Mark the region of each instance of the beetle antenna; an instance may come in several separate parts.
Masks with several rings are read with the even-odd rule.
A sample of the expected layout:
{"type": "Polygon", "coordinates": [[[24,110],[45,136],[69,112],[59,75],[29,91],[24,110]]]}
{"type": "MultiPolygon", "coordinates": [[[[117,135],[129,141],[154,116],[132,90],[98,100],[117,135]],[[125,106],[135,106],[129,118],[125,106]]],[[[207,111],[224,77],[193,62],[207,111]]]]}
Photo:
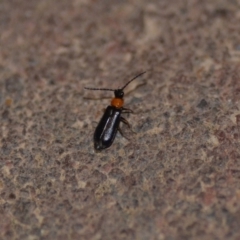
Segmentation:
{"type": "Polygon", "coordinates": [[[115,89],[99,88],[94,88],[84,87],[85,89],[92,90],[97,90],[110,91],[115,91],[115,89]]]}
{"type": "MultiPolygon", "coordinates": [[[[92,90],[97,90],[110,91],[114,91],[118,89],[114,89],[102,88],[96,88],[84,87],[85,89],[92,90]]],[[[145,73],[147,73],[145,72],[147,71],[143,72],[139,74],[125,84],[121,89],[122,90],[130,83],[134,80],[139,77],[145,73]]]]}
{"type": "Polygon", "coordinates": [[[143,72],[139,74],[126,83],[121,89],[122,90],[130,83],[134,80],[139,77],[145,73],[147,73],[145,72],[147,71],[143,72]]]}

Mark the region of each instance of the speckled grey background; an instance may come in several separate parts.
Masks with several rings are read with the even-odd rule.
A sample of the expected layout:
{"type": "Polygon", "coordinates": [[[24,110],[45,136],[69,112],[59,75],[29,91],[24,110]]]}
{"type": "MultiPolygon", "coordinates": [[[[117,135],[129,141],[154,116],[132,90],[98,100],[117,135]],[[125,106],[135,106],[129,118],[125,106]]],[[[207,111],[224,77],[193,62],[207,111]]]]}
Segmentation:
{"type": "Polygon", "coordinates": [[[202,0],[176,1],[170,0],[133,0],[129,1],[107,0],[65,0],[33,1],[1,0],[0,5],[0,239],[52,240],[81,239],[107,240],[130,239],[148,240],[167,239],[240,239],[240,111],[239,107],[240,87],[240,1],[202,0]],[[129,86],[125,100],[127,106],[136,112],[126,117],[133,126],[134,134],[123,126],[123,130],[129,137],[129,141],[118,134],[111,149],[97,153],[93,150],[92,135],[95,127],[112,96],[110,92],[96,92],[84,90],[84,86],[117,88],[134,76],[144,70],[149,72],[129,86]]]}

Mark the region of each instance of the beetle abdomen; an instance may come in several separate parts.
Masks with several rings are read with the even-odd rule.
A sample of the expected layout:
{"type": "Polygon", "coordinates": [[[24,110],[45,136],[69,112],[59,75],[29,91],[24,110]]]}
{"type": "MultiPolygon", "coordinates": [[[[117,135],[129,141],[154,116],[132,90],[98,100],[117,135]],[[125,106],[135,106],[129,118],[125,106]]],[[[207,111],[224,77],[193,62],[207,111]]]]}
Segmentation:
{"type": "Polygon", "coordinates": [[[99,150],[107,148],[111,146],[114,140],[119,127],[121,116],[122,109],[118,109],[112,106],[108,106],[105,111],[97,127],[96,128],[94,135],[94,146],[96,150],[99,150]]]}

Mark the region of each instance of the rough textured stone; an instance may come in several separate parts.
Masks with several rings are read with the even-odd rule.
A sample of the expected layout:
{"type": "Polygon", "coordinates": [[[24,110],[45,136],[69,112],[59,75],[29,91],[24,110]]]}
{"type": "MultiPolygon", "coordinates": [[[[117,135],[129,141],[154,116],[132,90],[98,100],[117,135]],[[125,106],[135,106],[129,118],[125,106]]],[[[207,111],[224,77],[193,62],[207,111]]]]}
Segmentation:
{"type": "Polygon", "coordinates": [[[102,239],[106,240],[131,239],[240,239],[240,111],[239,107],[240,89],[240,38],[239,33],[240,1],[223,1],[195,0],[183,1],[163,0],[115,1],[103,0],[99,1],[71,0],[28,1],[2,0],[0,4],[0,228],[0,239],[102,239]],[[116,88],[124,85],[131,78],[146,69],[147,73],[126,88],[125,105],[136,113],[126,116],[136,133],[133,133],[123,126],[123,132],[127,139],[118,134],[111,148],[98,153],[94,151],[92,137],[96,125],[112,96],[110,92],[84,90],[84,86],[116,88]]]}

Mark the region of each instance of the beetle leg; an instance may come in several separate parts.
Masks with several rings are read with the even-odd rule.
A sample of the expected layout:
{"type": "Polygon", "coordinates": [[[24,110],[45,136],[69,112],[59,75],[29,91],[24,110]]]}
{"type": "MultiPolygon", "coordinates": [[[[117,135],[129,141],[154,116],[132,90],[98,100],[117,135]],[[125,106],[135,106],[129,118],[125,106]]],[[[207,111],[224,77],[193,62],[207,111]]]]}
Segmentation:
{"type": "Polygon", "coordinates": [[[125,118],[122,117],[120,118],[121,122],[122,122],[127,125],[132,132],[136,133],[136,132],[132,130],[132,126],[131,125],[125,118]]]}
{"type": "Polygon", "coordinates": [[[123,109],[122,107],[123,113],[134,113],[133,110],[126,108],[123,107],[123,109]]]}
{"type": "Polygon", "coordinates": [[[122,130],[119,126],[118,130],[122,136],[128,140],[131,140],[129,138],[124,135],[122,130]]]}
{"type": "Polygon", "coordinates": [[[122,122],[128,126],[130,129],[131,127],[130,123],[124,118],[122,117],[120,118],[121,122],[122,122]]]}

